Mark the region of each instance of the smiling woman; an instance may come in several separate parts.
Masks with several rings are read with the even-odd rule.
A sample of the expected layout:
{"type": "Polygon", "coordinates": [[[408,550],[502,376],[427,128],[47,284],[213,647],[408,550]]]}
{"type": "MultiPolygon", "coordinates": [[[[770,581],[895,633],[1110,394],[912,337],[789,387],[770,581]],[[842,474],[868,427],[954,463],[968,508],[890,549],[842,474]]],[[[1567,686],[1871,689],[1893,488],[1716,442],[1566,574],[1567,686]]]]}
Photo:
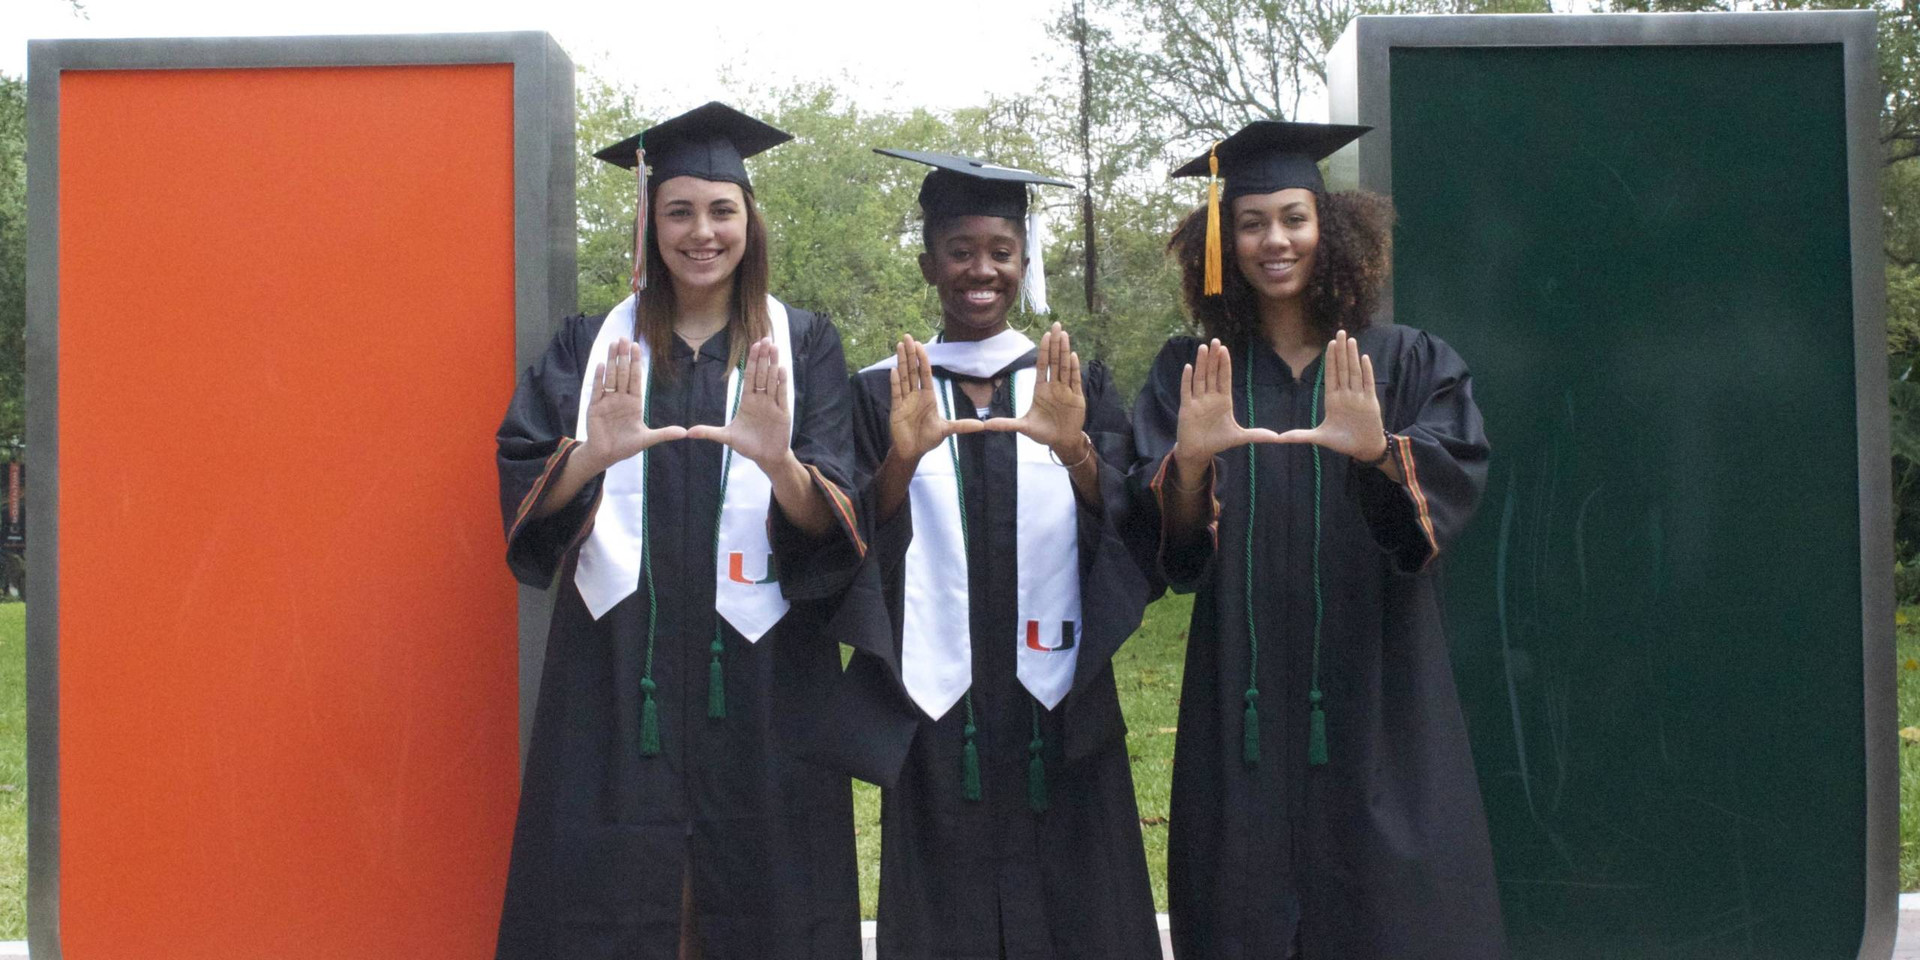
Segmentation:
{"type": "Polygon", "coordinates": [[[933,167],[920,190],[927,246],[917,259],[942,308],[934,344],[904,337],[891,357],[854,378],[854,435],[876,542],[843,621],[857,650],[847,670],[841,758],[852,773],[883,785],[878,953],[893,960],[1046,956],[1067,960],[1151,960],[1161,955],[1111,657],[1140,621],[1149,585],[1119,536],[1130,431],[1104,366],[1082,363],[1058,323],[1035,342],[1007,322],[1022,289],[1033,290],[1039,258],[1026,220],[1029,184],[1059,181],[953,155],[884,150],[933,167]]]}
{"type": "Polygon", "coordinates": [[[858,955],[858,909],[849,783],[797,759],[797,746],[840,668],[837,643],[822,634],[832,596],[846,585],[866,550],[863,529],[853,506],[845,371],[839,337],[826,319],[766,296],[768,249],[743,160],[790,137],[716,102],[666,122],[597,155],[636,172],[641,203],[632,296],[605,315],[569,319],[539,364],[525,372],[497,439],[509,565],[525,584],[558,584],[548,652],[524,778],[497,955],[500,960],[701,957],[791,960],[858,955]]]}
{"type": "Polygon", "coordinates": [[[1147,559],[1177,591],[1196,591],[1181,695],[1168,850],[1171,934],[1177,956],[1471,960],[1504,955],[1486,824],[1449,664],[1431,563],[1470,517],[1479,498],[1489,453],[1465,364],[1444,342],[1411,328],[1367,323],[1388,264],[1390,209],[1378,197],[1327,193],[1316,164],[1366,128],[1264,121],[1250,125],[1174,175],[1224,175],[1224,192],[1185,220],[1173,238],[1189,309],[1211,339],[1174,338],[1162,351],[1135,406],[1137,525],[1160,533],[1147,559]]]}

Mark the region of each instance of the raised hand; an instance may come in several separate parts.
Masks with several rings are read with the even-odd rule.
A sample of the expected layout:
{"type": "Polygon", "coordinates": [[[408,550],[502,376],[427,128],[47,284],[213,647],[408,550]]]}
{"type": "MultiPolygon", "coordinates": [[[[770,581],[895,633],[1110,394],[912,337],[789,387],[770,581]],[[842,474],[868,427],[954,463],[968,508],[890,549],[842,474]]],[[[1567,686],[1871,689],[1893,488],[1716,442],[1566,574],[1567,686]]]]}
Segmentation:
{"type": "Polygon", "coordinates": [[[1230,352],[1217,338],[1198,347],[1194,361],[1183,368],[1174,457],[1176,465],[1184,476],[1198,477],[1205,472],[1213,457],[1226,450],[1249,443],[1280,441],[1281,435],[1263,428],[1249,429],[1241,426],[1235,418],[1233,403],[1233,380],[1230,352]]]}
{"type": "Polygon", "coordinates": [[[687,430],[688,438],[717,441],[733,448],[734,452],[753,461],[770,475],[784,462],[790,451],[790,416],[785,386],[788,372],[779,365],[779,350],[770,338],[763,338],[750,346],[745,370],[742,374],[741,394],[737,411],[726,425],[697,425],[687,430]]]}
{"type": "Polygon", "coordinates": [[[1018,418],[995,418],[985,421],[985,429],[992,431],[1017,431],[1040,443],[1051,447],[1062,463],[1071,464],[1083,459],[1087,453],[1084,432],[1086,405],[1079,358],[1071,349],[1069,336],[1058,322],[1041,337],[1036,360],[1034,396],[1027,412],[1018,418]]]}
{"type": "Polygon", "coordinates": [[[1279,435],[1278,442],[1312,443],[1362,462],[1375,461],[1387,448],[1371,359],[1361,353],[1356,340],[1340,330],[1325,351],[1324,417],[1319,425],[1311,429],[1289,430],[1279,435]]]}
{"type": "Polygon", "coordinates": [[[904,336],[896,346],[896,362],[889,374],[891,398],[889,424],[892,448],[890,456],[906,463],[917,464],[920,458],[940,444],[950,435],[977,432],[985,428],[983,422],[968,418],[949,420],[942,411],[939,385],[932,373],[932,366],[925,347],[909,336],[904,336]]]}
{"type": "Polygon", "coordinates": [[[586,457],[585,465],[597,473],[658,443],[681,439],[687,435],[685,428],[677,426],[651,428],[645,423],[642,387],[642,354],[638,344],[623,338],[610,346],[606,361],[596,364],[587,418],[588,436],[575,458],[586,457]]]}

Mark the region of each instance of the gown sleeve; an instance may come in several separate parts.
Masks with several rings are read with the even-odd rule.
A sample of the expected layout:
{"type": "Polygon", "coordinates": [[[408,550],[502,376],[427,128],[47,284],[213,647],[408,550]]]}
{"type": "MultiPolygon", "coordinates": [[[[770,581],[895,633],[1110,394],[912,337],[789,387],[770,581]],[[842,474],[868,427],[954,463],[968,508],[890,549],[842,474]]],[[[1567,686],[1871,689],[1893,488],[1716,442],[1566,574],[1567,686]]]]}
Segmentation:
{"type": "Polygon", "coordinates": [[[872,476],[889,449],[888,414],[883,402],[876,400],[864,378],[856,374],[848,384],[854,456],[851,465],[859,512],[871,520],[872,536],[863,559],[842,594],[827,633],[854,650],[843,673],[836,681],[820,735],[813,738],[804,756],[810,761],[886,788],[894,786],[918,729],[917,713],[898,682],[899,668],[894,629],[883,577],[899,575],[886,565],[903,563],[912,528],[907,506],[888,522],[879,522],[872,509],[872,476]]]}
{"type": "Polygon", "coordinates": [[[1134,454],[1133,429],[1115,394],[1109,371],[1096,361],[1086,367],[1087,418],[1085,428],[1099,459],[1101,502],[1097,507],[1076,494],[1081,575],[1082,645],[1077,658],[1066,726],[1066,756],[1070,760],[1089,755],[1125,731],[1111,684],[1111,661],[1125,640],[1138,628],[1146,606],[1161,590],[1140,566],[1125,537],[1129,510],[1127,481],[1134,454]]]}
{"type": "Polygon", "coordinates": [[[872,514],[872,562],[890,579],[897,578],[912,538],[911,498],[905,498],[893,517],[883,518],[878,515],[876,491],[872,488],[875,476],[891,450],[890,411],[888,405],[873,395],[882,385],[857,374],[852,383],[854,398],[854,444],[864,505],[872,514]]]}
{"type": "Polygon", "coordinates": [[[770,539],[780,567],[782,590],[789,600],[821,600],[844,591],[867,551],[867,532],[851,491],[856,490],[850,425],[851,404],[841,340],[834,326],[823,316],[807,315],[812,320],[795,345],[796,406],[792,450],[828,503],[834,527],[829,535],[814,538],[793,524],[775,501],[769,510],[770,539]]]}
{"type": "Polygon", "coordinates": [[[519,582],[543,589],[550,586],[566,554],[587,534],[600,493],[600,477],[592,478],[561,510],[537,520],[531,513],[551,482],[580,445],[573,437],[580,391],[599,317],[574,317],[565,322],[541,359],[522,373],[496,436],[498,477],[509,567],[519,582]]]}
{"type": "Polygon", "coordinates": [[[1360,510],[1376,543],[1388,554],[1397,572],[1416,573],[1430,564],[1471,519],[1484,488],[1490,450],[1472,394],[1470,376],[1463,360],[1443,340],[1419,331],[1405,336],[1397,343],[1384,417],[1405,482],[1397,483],[1378,470],[1356,466],[1348,471],[1347,491],[1360,510]]]}
{"type": "Polygon", "coordinates": [[[1182,369],[1191,361],[1200,341],[1186,336],[1170,338],[1155,360],[1135,404],[1133,416],[1133,464],[1128,483],[1130,544],[1145,569],[1177,592],[1191,592],[1210,571],[1216,550],[1221,505],[1214,485],[1219,471],[1211,468],[1205,478],[1211,515],[1205,531],[1180,532],[1166,529],[1162,500],[1177,434],[1182,369]]]}

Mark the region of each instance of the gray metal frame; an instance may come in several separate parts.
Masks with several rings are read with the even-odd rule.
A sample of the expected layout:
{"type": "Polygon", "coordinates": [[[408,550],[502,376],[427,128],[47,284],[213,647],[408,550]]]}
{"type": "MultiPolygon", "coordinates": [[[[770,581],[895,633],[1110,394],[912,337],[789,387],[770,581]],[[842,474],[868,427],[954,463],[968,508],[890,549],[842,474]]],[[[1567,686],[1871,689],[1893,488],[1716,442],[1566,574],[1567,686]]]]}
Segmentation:
{"type": "Polygon", "coordinates": [[[1870,10],[1813,12],[1580,15],[1371,16],[1355,18],[1329,53],[1329,121],[1373,125],[1373,132],[1332,159],[1332,181],[1387,195],[1392,194],[1390,90],[1390,50],[1401,47],[1591,46],[1832,44],[1840,46],[1844,64],[1855,347],[1863,624],[1866,785],[1866,909],[1860,960],[1887,960],[1892,954],[1898,917],[1898,749],[1892,733],[1896,723],[1890,432],[1885,351],[1885,272],[1881,217],[1879,113],[1881,94],[1876,49],[1876,14],[1870,10]]]}
{"type": "MultiPolygon", "coordinates": [[[[27,627],[28,775],[29,779],[28,930],[34,960],[60,960],[60,920],[58,683],[59,671],[58,354],[58,144],[61,76],[68,71],[513,64],[516,367],[536,363],[560,318],[574,310],[576,295],[574,200],[574,65],[563,49],[545,32],[377,36],[30,41],[28,61],[27,440],[35,474],[26,494],[33,525],[27,627]]],[[[520,593],[520,744],[523,759],[537,692],[549,600],[543,591],[523,587],[520,593]]]]}

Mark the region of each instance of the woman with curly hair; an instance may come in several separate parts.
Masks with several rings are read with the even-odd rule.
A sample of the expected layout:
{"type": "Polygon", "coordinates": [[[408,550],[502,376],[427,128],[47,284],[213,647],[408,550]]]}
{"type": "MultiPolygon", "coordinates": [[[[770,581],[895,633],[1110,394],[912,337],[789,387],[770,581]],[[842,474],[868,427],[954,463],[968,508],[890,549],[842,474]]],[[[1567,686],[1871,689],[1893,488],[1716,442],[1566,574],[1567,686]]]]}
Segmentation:
{"type": "Polygon", "coordinates": [[[1189,310],[1208,338],[1176,337],[1159,354],[1134,410],[1140,529],[1159,532],[1151,563],[1175,590],[1195,591],[1176,747],[1169,854],[1169,901],[1175,954],[1184,960],[1300,957],[1306,960],[1487,960],[1504,954],[1503,939],[1485,819],[1448,659],[1432,562],[1471,517],[1483,486],[1488,451],[1464,362],[1439,339],[1411,328],[1368,323],[1389,270],[1391,208],[1376,195],[1327,192],[1315,163],[1365,132],[1365,128],[1263,121],[1244,129],[1174,174],[1225,177],[1171,238],[1189,310]]]}

